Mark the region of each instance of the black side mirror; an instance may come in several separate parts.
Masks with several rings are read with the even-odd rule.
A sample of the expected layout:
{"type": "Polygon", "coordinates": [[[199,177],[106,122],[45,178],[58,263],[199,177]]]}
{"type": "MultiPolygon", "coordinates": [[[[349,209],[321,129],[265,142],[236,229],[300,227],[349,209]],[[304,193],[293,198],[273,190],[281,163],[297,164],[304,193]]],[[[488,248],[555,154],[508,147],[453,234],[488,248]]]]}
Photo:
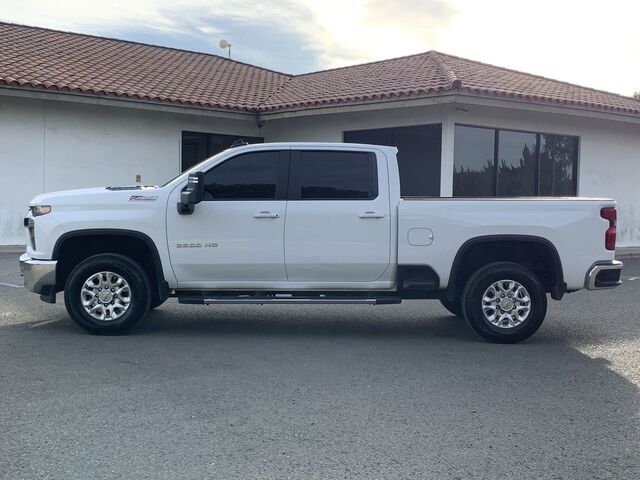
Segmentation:
{"type": "Polygon", "coordinates": [[[193,213],[195,204],[200,203],[204,197],[204,172],[197,172],[195,173],[189,174],[187,186],[182,190],[180,200],[177,205],[178,213],[182,215],[188,215],[193,213]]]}

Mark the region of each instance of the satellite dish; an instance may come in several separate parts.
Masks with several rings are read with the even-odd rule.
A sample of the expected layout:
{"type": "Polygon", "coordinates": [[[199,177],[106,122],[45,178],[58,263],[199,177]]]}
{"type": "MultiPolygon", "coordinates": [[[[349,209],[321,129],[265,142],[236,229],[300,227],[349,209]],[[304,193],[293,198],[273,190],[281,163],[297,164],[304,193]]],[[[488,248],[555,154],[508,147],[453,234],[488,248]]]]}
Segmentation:
{"type": "Polygon", "coordinates": [[[231,58],[231,47],[232,45],[225,39],[221,39],[219,42],[219,47],[222,49],[228,49],[228,58],[231,58]]]}

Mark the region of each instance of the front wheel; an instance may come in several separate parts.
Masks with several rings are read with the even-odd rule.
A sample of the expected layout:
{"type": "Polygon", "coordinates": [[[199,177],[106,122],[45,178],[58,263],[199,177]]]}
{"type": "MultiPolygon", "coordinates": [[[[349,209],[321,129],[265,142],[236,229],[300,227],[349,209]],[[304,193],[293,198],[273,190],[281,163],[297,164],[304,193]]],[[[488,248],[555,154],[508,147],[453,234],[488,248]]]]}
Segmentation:
{"type": "Polygon", "coordinates": [[[518,264],[506,262],[497,262],[485,266],[476,271],[469,279],[464,290],[462,305],[465,318],[470,325],[479,335],[494,343],[517,343],[529,337],[539,329],[546,315],[547,303],[545,290],[538,278],[528,269],[518,264]]]}
{"type": "Polygon", "coordinates": [[[64,293],[65,305],[68,313],[73,320],[84,329],[95,334],[121,334],[134,327],[148,312],[151,302],[151,289],[149,279],[140,265],[126,256],[114,254],[100,254],[85,259],[76,266],[67,279],[64,293]]]}

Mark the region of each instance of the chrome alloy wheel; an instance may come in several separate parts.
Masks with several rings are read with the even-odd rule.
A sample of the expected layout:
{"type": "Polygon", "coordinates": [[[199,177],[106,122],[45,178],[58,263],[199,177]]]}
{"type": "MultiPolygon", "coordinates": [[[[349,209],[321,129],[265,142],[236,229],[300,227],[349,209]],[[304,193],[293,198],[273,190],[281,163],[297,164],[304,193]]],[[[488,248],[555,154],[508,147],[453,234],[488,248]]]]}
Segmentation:
{"type": "Polygon", "coordinates": [[[525,322],[531,311],[531,299],[529,294],[525,287],[516,281],[505,279],[496,282],[489,286],[484,293],[482,299],[482,309],[485,319],[491,324],[499,328],[507,329],[516,327],[525,322]]]}
{"type": "Polygon", "coordinates": [[[130,306],[131,300],[131,290],[129,285],[125,279],[118,274],[108,271],[104,271],[93,274],[84,283],[81,290],[81,301],[84,309],[93,319],[104,321],[112,321],[118,319],[127,311],[130,306]]]}

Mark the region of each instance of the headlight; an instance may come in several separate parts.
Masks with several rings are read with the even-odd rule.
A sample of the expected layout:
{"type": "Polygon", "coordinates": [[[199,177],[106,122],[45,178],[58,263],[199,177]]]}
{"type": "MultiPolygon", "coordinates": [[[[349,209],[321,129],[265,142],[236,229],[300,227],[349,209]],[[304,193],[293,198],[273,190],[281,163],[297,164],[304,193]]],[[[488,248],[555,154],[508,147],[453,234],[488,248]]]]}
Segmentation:
{"type": "Polygon", "coordinates": [[[31,206],[30,209],[33,216],[34,217],[45,215],[51,212],[52,208],[48,205],[38,205],[36,206],[31,206]]]}

